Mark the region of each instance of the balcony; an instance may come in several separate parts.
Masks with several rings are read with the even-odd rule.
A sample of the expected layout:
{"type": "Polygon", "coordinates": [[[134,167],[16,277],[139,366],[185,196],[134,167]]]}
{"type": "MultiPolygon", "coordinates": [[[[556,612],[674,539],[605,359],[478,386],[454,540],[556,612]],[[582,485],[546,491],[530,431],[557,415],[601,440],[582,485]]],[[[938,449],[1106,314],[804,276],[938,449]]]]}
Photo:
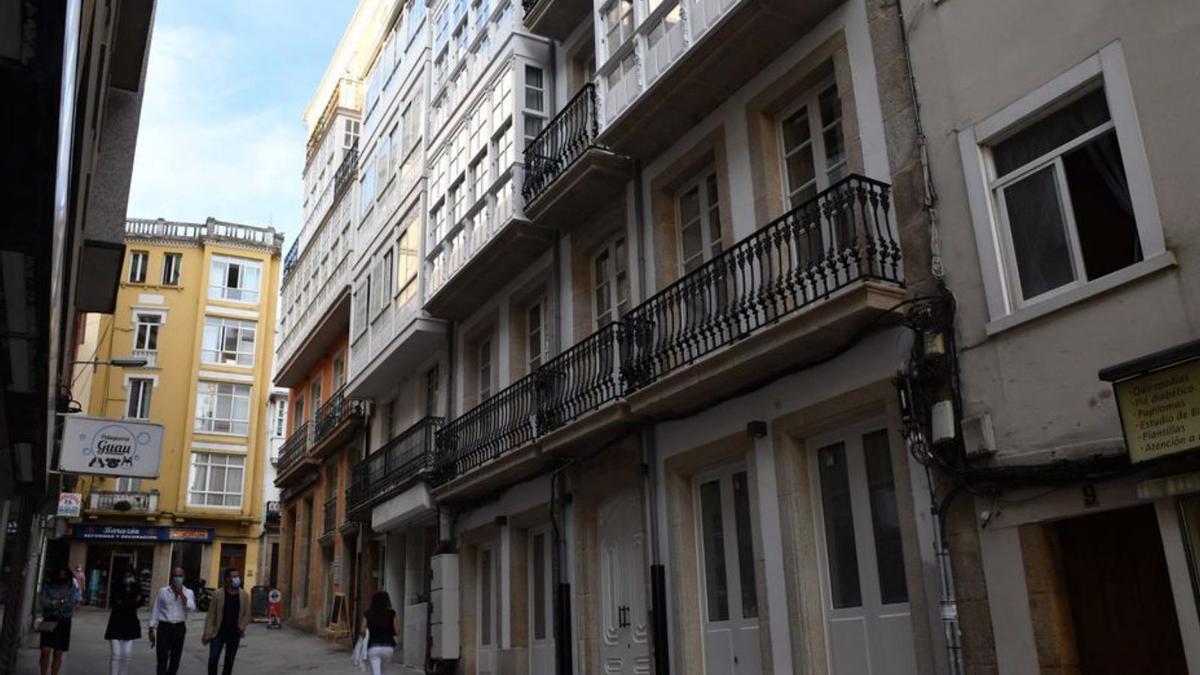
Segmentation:
{"type": "Polygon", "coordinates": [[[443,418],[429,417],[418,422],[357,463],[352,470],[351,483],[347,491],[348,512],[358,515],[366,509],[399,493],[416,479],[429,474],[434,466],[434,441],[436,432],[443,424],[443,418]]]}
{"type": "MultiPolygon", "coordinates": [[[[350,317],[349,262],[347,254],[338,253],[328,265],[323,265],[318,276],[318,288],[306,295],[292,284],[285,284],[282,294],[281,313],[286,316],[281,325],[276,361],[279,365],[273,381],[277,386],[295,386],[321,360],[336,341],[348,331],[350,317]]],[[[299,277],[304,278],[305,267],[302,262],[299,277]]],[[[346,243],[339,237],[338,242],[346,243]]]]}
{"type": "Polygon", "coordinates": [[[220,243],[231,243],[261,247],[279,253],[284,235],[274,229],[219,221],[209,217],[204,223],[193,223],[168,221],[161,219],[126,219],[125,232],[127,237],[158,240],[220,243]]]}
{"type": "Polygon", "coordinates": [[[291,272],[296,266],[299,261],[299,239],[295,239],[284,259],[282,273],[282,278],[287,279],[291,272]]]}
{"type": "Polygon", "coordinates": [[[335,531],[337,526],[337,512],[338,498],[335,492],[334,496],[326,500],[323,505],[323,525],[321,537],[324,538],[330,537],[335,531]]]}
{"type": "Polygon", "coordinates": [[[347,397],[345,385],[331,396],[316,412],[312,421],[312,437],[309,453],[316,458],[321,459],[340,447],[342,443],[349,439],[362,424],[365,417],[365,401],[347,397]]]}
{"type": "Polygon", "coordinates": [[[758,385],[791,367],[829,356],[830,345],[843,345],[888,313],[905,297],[901,271],[901,251],[894,237],[888,184],[852,175],[760,229],[626,313],[619,323],[609,324],[485,402],[446,424],[437,434],[437,458],[442,497],[467,498],[538,472],[556,457],[582,453],[642,417],[685,413],[717,402],[724,393],[758,385]],[[464,478],[487,463],[490,470],[464,478]],[[688,367],[702,361],[703,368],[688,367]]]}
{"type": "Polygon", "coordinates": [[[335,201],[343,195],[349,186],[353,184],[357,172],[358,154],[358,140],[356,139],[350,148],[346,151],[340,164],[334,176],[333,189],[333,200],[335,201]]]}
{"type": "Polygon", "coordinates": [[[660,3],[633,29],[633,36],[606,56],[598,44],[597,59],[602,108],[600,142],[617,152],[633,156],[648,164],[697,121],[705,118],[780,54],[792,47],[843,2],[837,0],[667,0],[660,3]]]}
{"type": "Polygon", "coordinates": [[[279,501],[269,501],[265,503],[264,516],[264,527],[273,530],[278,530],[281,523],[281,505],[279,501]]]}
{"type": "Polygon", "coordinates": [[[566,40],[577,26],[589,16],[593,8],[592,3],[586,0],[523,0],[524,24],[531,32],[549,37],[561,42],[566,40]]]}
{"type": "Polygon", "coordinates": [[[159,511],[158,505],[159,495],[158,491],[95,491],[90,491],[87,512],[91,514],[137,514],[151,516],[156,515],[159,511]]]}
{"type": "Polygon", "coordinates": [[[519,205],[520,197],[517,188],[521,183],[521,165],[513,164],[488,191],[487,196],[443,232],[435,229],[433,233],[434,242],[426,261],[427,289],[425,308],[436,317],[450,319],[463,319],[478,306],[478,300],[525,269],[550,247],[553,240],[551,230],[531,225],[519,205]]]}
{"type": "Polygon", "coordinates": [[[522,187],[526,215],[536,224],[546,224],[553,227],[567,227],[586,218],[623,189],[629,176],[627,159],[617,155],[596,144],[598,127],[596,87],[588,82],[524,150],[525,178],[522,187]]]}
{"type": "Polygon", "coordinates": [[[157,367],[157,349],[138,349],[136,348],[131,351],[132,358],[137,359],[143,359],[146,363],[145,367],[152,368],[157,367]]]}
{"type": "Polygon", "coordinates": [[[276,479],[275,484],[279,487],[286,486],[303,473],[300,469],[305,466],[317,466],[309,451],[312,444],[312,428],[310,422],[305,422],[295,429],[280,448],[276,479]]]}

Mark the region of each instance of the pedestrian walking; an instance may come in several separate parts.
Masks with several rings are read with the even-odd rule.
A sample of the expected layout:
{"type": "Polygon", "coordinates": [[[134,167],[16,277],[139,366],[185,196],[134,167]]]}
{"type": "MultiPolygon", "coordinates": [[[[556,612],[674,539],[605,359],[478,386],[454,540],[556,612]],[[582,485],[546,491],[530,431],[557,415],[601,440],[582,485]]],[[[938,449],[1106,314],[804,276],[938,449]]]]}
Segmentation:
{"type": "Polygon", "coordinates": [[[160,589],[156,595],[149,622],[149,635],[150,645],[156,649],[157,667],[157,675],[174,675],[178,672],[186,630],[186,617],[188,612],[195,611],[195,598],[193,592],[184,586],[184,570],[176,567],[173,571],[169,585],[160,589]]]}
{"type": "Polygon", "coordinates": [[[145,599],[132,569],[128,569],[119,584],[114,584],[109,600],[111,610],[104,637],[111,644],[110,675],[127,675],[132,654],[133,642],[141,637],[140,623],[137,616],[137,609],[144,604],[145,599]]]}
{"type": "Polygon", "coordinates": [[[64,567],[55,571],[51,577],[43,583],[40,599],[43,620],[38,627],[40,634],[40,675],[58,675],[62,664],[63,654],[69,650],[73,609],[82,601],[82,595],[69,568],[64,567]]]}
{"type": "Polygon", "coordinates": [[[74,581],[82,596],[85,595],[87,590],[86,579],[82,566],[76,565],[73,572],[74,581]]]}
{"type": "Polygon", "coordinates": [[[234,568],[228,568],[225,573],[223,588],[215,594],[209,606],[201,643],[209,646],[208,675],[217,675],[218,664],[223,650],[225,655],[223,675],[231,675],[237,652],[246,627],[250,621],[250,599],[248,593],[243,589],[240,571],[234,568]]]}
{"type": "Polygon", "coordinates": [[[359,626],[359,637],[367,637],[367,657],[370,664],[372,675],[382,675],[385,671],[386,663],[390,661],[394,653],[396,635],[400,630],[398,617],[392,606],[388,592],[378,591],[372,597],[370,606],[361,618],[359,626]]]}

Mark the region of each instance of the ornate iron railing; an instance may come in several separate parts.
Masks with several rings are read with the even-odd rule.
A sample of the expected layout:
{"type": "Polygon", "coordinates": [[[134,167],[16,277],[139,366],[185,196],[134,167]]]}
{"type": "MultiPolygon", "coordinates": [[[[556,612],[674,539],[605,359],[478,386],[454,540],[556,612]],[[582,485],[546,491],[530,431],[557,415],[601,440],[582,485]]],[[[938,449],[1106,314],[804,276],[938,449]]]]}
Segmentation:
{"type": "Polygon", "coordinates": [[[286,473],[306,455],[310,446],[312,436],[309,422],[305,422],[298,427],[293,432],[280,447],[277,472],[281,475],[286,473]]]}
{"type": "Polygon", "coordinates": [[[344,422],[354,417],[361,417],[365,414],[364,401],[357,399],[349,398],[344,394],[347,387],[343,386],[318,408],[313,420],[313,430],[314,445],[322,441],[339,426],[344,422]]]}
{"type": "Polygon", "coordinates": [[[443,417],[428,417],[419,421],[353,466],[350,485],[347,490],[348,511],[356,511],[393,495],[398,487],[419,473],[431,471],[434,467],[434,441],[436,432],[444,423],[443,417]]]}
{"type": "Polygon", "coordinates": [[[534,8],[544,0],[522,0],[523,16],[528,17],[531,13],[534,8]]]}
{"type": "Polygon", "coordinates": [[[581,155],[593,145],[598,131],[596,93],[595,84],[588,82],[546,126],[524,151],[525,174],[522,189],[522,197],[527,205],[535,200],[581,155]]]}
{"type": "Polygon", "coordinates": [[[345,152],[342,160],[334,176],[334,190],[333,199],[337,200],[340,195],[352,184],[357,171],[358,149],[358,142],[356,139],[349,149],[345,152]]]}
{"type": "Polygon", "coordinates": [[[337,511],[338,497],[335,491],[333,496],[326,500],[323,505],[323,525],[322,534],[330,534],[336,529],[337,521],[337,511]]]}
{"type": "Polygon", "coordinates": [[[867,279],[901,282],[900,251],[890,228],[890,189],[887,184],[853,174],[755,232],[634,308],[626,315],[625,350],[622,374],[630,391],[646,385],[667,373],[743,337],[854,282],[867,279]]]}
{"type": "Polygon", "coordinates": [[[269,501],[265,503],[264,518],[264,524],[269,525],[278,526],[281,521],[281,505],[279,501],[269,501]]]}
{"type": "Polygon", "coordinates": [[[285,280],[298,263],[300,258],[299,239],[295,239],[283,261],[283,270],[282,275],[285,280]]]}
{"type": "Polygon", "coordinates": [[[536,371],[539,380],[538,431],[543,433],[555,429],[620,396],[622,392],[620,376],[620,351],[624,328],[621,323],[610,323],[548,362],[536,371]]]}
{"type": "Polygon", "coordinates": [[[436,435],[438,471],[442,477],[456,476],[497,457],[510,448],[518,446],[533,439],[537,434],[537,398],[538,376],[534,373],[524,377],[445,425],[436,435]]]}

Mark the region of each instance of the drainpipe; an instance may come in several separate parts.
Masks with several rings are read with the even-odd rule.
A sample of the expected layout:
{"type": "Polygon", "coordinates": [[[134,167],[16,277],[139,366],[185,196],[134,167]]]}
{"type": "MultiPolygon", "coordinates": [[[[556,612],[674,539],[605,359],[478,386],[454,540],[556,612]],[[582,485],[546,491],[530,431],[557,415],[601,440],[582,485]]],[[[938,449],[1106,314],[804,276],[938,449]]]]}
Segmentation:
{"type": "Polygon", "coordinates": [[[555,652],[556,672],[562,675],[572,675],[574,670],[573,651],[571,647],[573,641],[571,623],[572,612],[571,601],[571,587],[565,576],[564,550],[564,540],[557,512],[558,490],[559,477],[575,463],[571,462],[557,469],[550,476],[550,513],[552,525],[552,580],[554,591],[553,614],[553,630],[555,641],[555,652]]]}
{"type": "Polygon", "coordinates": [[[646,225],[644,215],[644,207],[645,201],[642,184],[642,167],[640,159],[633,159],[634,198],[636,237],[637,262],[639,274],[638,293],[638,302],[646,301],[648,287],[646,258],[645,253],[645,233],[646,225]]]}
{"type": "Polygon", "coordinates": [[[641,427],[641,445],[646,527],[649,540],[649,564],[651,588],[651,632],[655,670],[656,675],[666,675],[670,674],[665,581],[665,570],[660,558],[657,499],[657,448],[655,426],[651,421],[641,427]]]}

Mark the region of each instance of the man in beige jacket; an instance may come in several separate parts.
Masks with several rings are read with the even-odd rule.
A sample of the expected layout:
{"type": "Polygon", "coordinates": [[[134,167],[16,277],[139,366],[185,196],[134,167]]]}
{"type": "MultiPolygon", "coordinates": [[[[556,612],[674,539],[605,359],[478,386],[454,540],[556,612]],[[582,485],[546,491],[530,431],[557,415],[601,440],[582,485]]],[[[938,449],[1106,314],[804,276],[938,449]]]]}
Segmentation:
{"type": "Polygon", "coordinates": [[[222,591],[215,594],[208,610],[201,642],[209,647],[208,675],[217,675],[218,664],[223,648],[225,652],[223,675],[231,675],[235,658],[246,627],[249,623],[251,610],[249,594],[243,589],[240,571],[230,567],[226,572],[222,591]]]}

